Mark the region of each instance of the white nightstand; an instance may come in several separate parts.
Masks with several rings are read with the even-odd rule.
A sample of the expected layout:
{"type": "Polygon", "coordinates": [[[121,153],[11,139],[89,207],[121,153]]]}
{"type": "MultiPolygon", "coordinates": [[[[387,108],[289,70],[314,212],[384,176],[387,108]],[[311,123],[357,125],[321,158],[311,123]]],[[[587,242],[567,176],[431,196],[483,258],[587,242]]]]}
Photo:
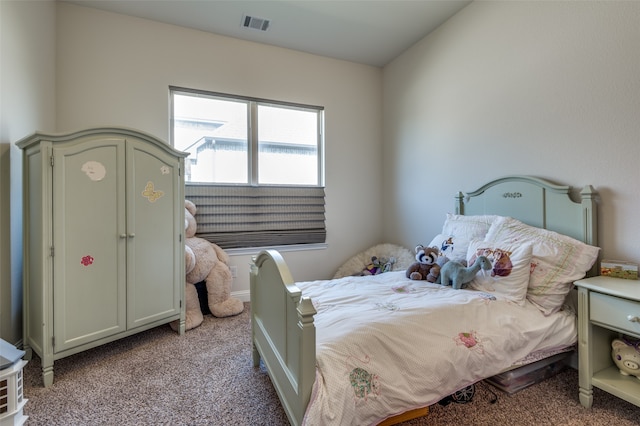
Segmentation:
{"type": "Polygon", "coordinates": [[[579,302],[578,319],[579,381],[579,398],[582,405],[589,408],[593,401],[593,386],[598,388],[634,404],[640,407],[640,380],[634,377],[622,375],[611,359],[611,341],[622,333],[631,336],[640,338],[640,291],[640,281],[598,276],[577,281],[579,302]]]}

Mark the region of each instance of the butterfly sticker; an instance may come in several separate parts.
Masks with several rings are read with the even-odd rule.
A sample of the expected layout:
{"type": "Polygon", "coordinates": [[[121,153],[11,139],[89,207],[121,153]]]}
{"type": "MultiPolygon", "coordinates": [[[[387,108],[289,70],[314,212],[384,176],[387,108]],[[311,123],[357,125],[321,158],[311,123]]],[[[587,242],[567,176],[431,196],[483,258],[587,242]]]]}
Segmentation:
{"type": "Polygon", "coordinates": [[[164,192],[160,190],[155,191],[153,183],[150,180],[146,185],[145,189],[142,191],[142,195],[147,198],[149,202],[153,203],[164,195],[164,192]]]}

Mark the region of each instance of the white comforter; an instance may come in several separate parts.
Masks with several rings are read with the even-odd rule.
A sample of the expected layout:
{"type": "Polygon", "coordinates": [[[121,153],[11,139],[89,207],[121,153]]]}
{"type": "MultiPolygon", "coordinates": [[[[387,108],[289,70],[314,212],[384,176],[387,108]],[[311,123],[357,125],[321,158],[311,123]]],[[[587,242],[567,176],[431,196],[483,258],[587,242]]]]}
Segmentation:
{"type": "Polygon", "coordinates": [[[528,303],[523,307],[488,294],[466,289],[458,290],[426,282],[405,279],[403,270],[365,277],[349,277],[338,280],[297,283],[304,296],[310,296],[318,313],[315,317],[317,366],[315,384],[303,423],[310,426],[375,424],[390,416],[435,403],[444,397],[474,382],[501,372],[533,351],[567,346],[575,343],[577,334],[574,314],[562,311],[546,318],[535,306],[528,303]]]}

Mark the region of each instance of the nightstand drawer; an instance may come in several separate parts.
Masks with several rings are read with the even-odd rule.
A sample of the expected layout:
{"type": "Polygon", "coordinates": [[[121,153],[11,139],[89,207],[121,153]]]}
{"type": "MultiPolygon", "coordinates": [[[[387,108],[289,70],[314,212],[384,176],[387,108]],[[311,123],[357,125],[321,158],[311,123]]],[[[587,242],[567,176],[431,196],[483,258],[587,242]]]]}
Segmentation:
{"type": "Polygon", "coordinates": [[[606,295],[594,292],[590,292],[590,319],[601,324],[608,325],[633,334],[640,335],[640,302],[632,301],[613,296],[606,295]]]}

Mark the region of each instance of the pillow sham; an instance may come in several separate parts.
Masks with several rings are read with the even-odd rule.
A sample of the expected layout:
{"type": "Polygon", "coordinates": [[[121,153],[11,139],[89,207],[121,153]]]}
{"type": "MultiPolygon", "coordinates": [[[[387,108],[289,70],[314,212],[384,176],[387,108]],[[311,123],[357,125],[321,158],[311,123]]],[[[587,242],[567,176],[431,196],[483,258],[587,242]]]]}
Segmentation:
{"type": "Polygon", "coordinates": [[[447,213],[441,234],[438,234],[429,245],[438,247],[442,253],[452,260],[460,261],[465,260],[470,242],[475,239],[484,239],[485,236],[494,220],[500,216],[492,215],[471,215],[469,216],[447,213]]]}
{"type": "Polygon", "coordinates": [[[470,242],[467,255],[467,264],[472,265],[478,256],[485,255],[493,265],[491,271],[480,271],[468,285],[471,288],[496,295],[522,306],[525,304],[529,281],[532,252],[532,245],[527,243],[513,242],[514,243],[488,241],[475,239],[470,242]]]}
{"type": "Polygon", "coordinates": [[[471,241],[443,234],[438,234],[432,240],[427,247],[435,247],[440,250],[440,254],[445,256],[450,260],[462,261],[466,259],[468,248],[470,242],[471,241]]]}
{"type": "Polygon", "coordinates": [[[494,221],[486,236],[487,240],[504,243],[532,244],[532,257],[527,299],[539,308],[545,315],[549,315],[560,310],[567,294],[572,287],[574,281],[583,278],[596,261],[600,248],[589,245],[565,235],[552,231],[531,226],[509,217],[501,217],[494,221]]]}

